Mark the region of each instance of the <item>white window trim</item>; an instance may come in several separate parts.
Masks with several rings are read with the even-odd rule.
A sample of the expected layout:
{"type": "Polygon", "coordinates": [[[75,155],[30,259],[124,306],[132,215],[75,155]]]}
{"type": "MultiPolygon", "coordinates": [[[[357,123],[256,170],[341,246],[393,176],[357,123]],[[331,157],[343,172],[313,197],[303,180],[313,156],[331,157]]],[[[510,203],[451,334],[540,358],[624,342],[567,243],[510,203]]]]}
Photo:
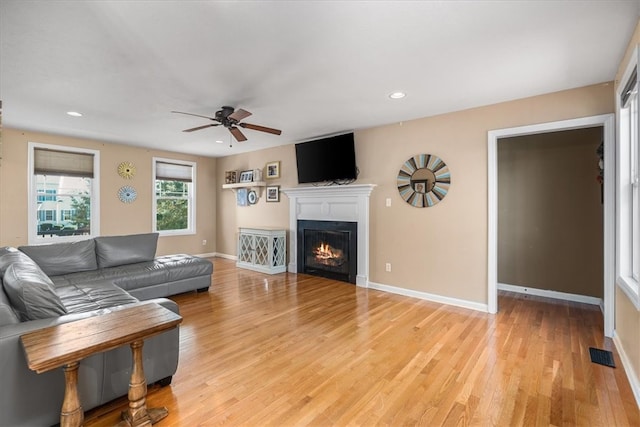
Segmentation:
{"type": "Polygon", "coordinates": [[[28,142],[28,168],[27,168],[28,180],[28,243],[32,245],[64,242],[85,240],[96,237],[100,235],[100,153],[98,150],[49,144],[34,142],[28,142]],[[94,162],[93,166],[94,176],[92,183],[91,196],[91,234],[80,236],[64,236],[58,237],[54,240],[48,240],[38,239],[37,229],[34,225],[37,221],[36,208],[37,210],[37,196],[35,187],[34,170],[34,152],[36,148],[39,148],[78,153],[92,154],[94,157],[94,162]]]}
{"type": "Polygon", "coordinates": [[[197,176],[197,163],[189,161],[158,157],[152,157],[152,223],[153,231],[158,233],[162,236],[191,235],[196,235],[196,214],[197,210],[196,206],[197,176]],[[157,231],[157,203],[155,183],[156,179],[156,162],[164,162],[192,166],[192,181],[191,208],[189,223],[189,228],[185,230],[169,230],[157,231]]]}
{"type": "Polygon", "coordinates": [[[617,254],[616,271],[616,284],[623,291],[638,310],[640,310],[640,283],[632,277],[630,261],[632,240],[630,217],[632,199],[629,184],[631,147],[622,143],[622,124],[621,119],[622,115],[621,94],[634,68],[639,66],[640,50],[640,44],[634,51],[620,82],[616,93],[617,145],[616,209],[617,213],[616,230],[616,250],[617,254]]]}

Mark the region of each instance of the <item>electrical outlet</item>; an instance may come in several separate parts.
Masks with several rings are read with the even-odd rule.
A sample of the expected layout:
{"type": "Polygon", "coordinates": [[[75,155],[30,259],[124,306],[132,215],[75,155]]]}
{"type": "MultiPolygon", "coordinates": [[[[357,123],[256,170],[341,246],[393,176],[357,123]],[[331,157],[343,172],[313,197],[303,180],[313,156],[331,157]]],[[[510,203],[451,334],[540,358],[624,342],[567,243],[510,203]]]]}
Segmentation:
{"type": "Polygon", "coordinates": [[[386,207],[390,207],[391,205],[391,198],[386,198],[386,207]]]}
{"type": "Polygon", "coordinates": [[[203,241],[202,239],[202,244],[204,247],[207,243],[207,240],[205,239],[203,241]]]}
{"type": "Polygon", "coordinates": [[[386,271],[387,272],[391,272],[391,263],[386,263],[385,267],[386,271]]]}

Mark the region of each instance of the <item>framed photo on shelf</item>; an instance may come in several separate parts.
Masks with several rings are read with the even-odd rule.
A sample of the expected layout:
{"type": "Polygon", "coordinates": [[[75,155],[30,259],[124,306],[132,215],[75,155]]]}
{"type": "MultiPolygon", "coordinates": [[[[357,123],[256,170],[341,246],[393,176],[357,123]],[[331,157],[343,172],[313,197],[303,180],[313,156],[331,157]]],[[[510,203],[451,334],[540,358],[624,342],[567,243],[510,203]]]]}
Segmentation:
{"type": "Polygon", "coordinates": [[[248,170],[240,172],[239,184],[240,183],[248,183],[253,182],[253,170],[248,170]]]}
{"type": "Polygon", "coordinates": [[[266,202],[279,202],[279,186],[267,186],[266,189],[266,202]]]}
{"type": "Polygon", "coordinates": [[[280,176],[280,161],[275,161],[266,164],[266,178],[268,179],[279,178],[280,176]]]}
{"type": "Polygon", "coordinates": [[[235,171],[226,171],[225,174],[225,183],[228,184],[233,184],[237,182],[237,172],[235,171]]]}

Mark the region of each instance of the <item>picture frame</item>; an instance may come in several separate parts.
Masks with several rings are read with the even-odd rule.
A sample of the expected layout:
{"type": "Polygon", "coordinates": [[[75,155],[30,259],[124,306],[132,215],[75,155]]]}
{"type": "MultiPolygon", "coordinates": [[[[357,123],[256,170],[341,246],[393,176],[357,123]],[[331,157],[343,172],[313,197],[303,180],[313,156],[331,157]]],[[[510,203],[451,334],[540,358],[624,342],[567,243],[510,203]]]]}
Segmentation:
{"type": "Polygon", "coordinates": [[[266,202],[278,202],[280,201],[279,190],[279,186],[267,186],[266,189],[266,202]]]}
{"type": "Polygon", "coordinates": [[[266,178],[269,179],[279,178],[280,176],[280,161],[273,161],[275,162],[271,162],[267,163],[265,168],[266,170],[266,178]]]}
{"type": "Polygon", "coordinates": [[[248,206],[248,190],[245,188],[239,188],[236,192],[236,202],[237,206],[242,206],[240,207],[248,206]]]}
{"type": "Polygon", "coordinates": [[[253,182],[253,170],[247,170],[240,172],[240,174],[239,183],[248,183],[253,182]]]}
{"type": "Polygon", "coordinates": [[[233,184],[237,183],[237,172],[235,171],[226,171],[225,174],[225,183],[228,184],[233,184]]]}

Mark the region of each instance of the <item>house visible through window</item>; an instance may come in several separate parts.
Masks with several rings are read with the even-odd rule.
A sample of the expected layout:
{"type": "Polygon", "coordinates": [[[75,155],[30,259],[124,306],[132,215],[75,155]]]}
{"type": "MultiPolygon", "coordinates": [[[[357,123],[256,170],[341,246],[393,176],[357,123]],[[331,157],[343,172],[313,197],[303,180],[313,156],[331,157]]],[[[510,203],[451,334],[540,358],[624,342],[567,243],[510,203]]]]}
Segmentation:
{"type": "Polygon", "coordinates": [[[49,240],[79,240],[98,234],[96,209],[97,205],[97,178],[94,173],[97,166],[97,151],[67,147],[52,146],[31,143],[29,152],[31,170],[30,177],[31,196],[29,218],[30,223],[29,240],[33,243],[49,240]]]}
{"type": "Polygon", "coordinates": [[[164,234],[182,234],[195,232],[195,201],[194,197],[195,191],[195,163],[174,160],[154,158],[154,181],[155,185],[154,198],[154,230],[164,234]]]}

